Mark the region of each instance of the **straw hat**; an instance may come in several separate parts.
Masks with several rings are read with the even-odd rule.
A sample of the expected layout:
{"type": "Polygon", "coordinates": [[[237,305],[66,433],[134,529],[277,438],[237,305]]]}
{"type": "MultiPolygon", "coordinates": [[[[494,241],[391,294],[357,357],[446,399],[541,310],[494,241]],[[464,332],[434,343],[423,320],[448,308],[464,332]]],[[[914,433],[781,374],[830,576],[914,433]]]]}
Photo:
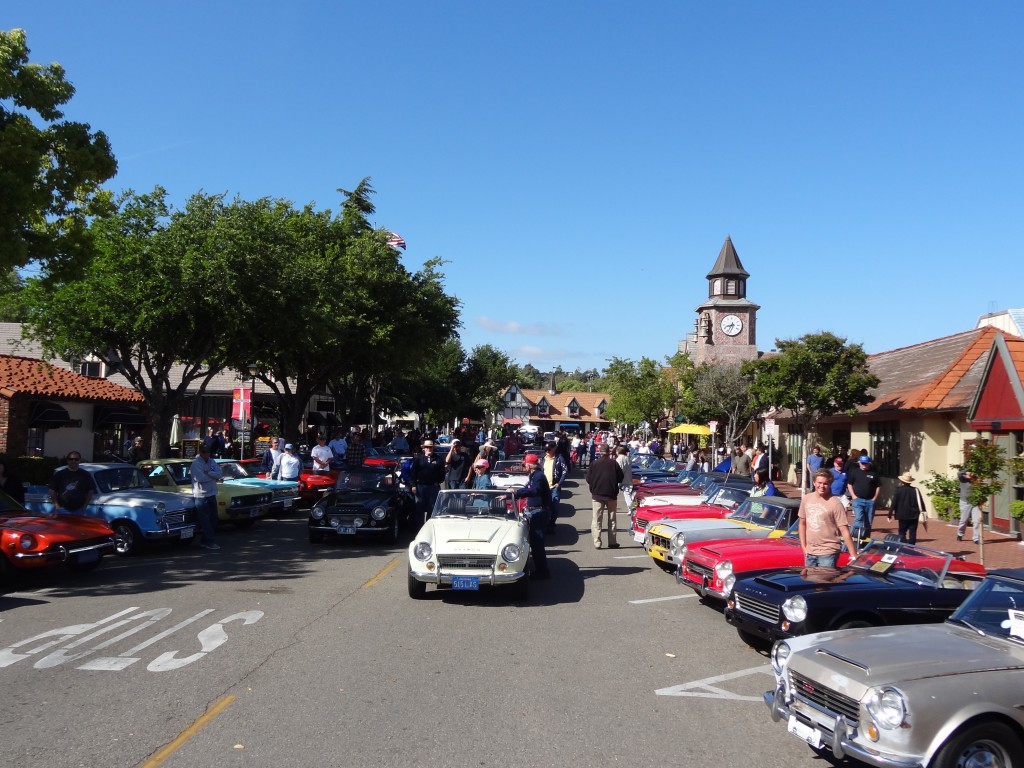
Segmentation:
{"type": "Polygon", "coordinates": [[[915,478],[911,475],[909,471],[905,472],[898,477],[898,480],[903,483],[908,484],[914,482],[915,478]]]}

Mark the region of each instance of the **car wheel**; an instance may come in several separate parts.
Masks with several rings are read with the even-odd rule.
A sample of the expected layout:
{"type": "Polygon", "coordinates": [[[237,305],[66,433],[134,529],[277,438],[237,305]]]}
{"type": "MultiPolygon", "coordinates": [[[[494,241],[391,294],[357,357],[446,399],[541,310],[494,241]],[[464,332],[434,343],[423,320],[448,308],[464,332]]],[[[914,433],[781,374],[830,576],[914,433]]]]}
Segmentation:
{"type": "Polygon", "coordinates": [[[113,523],[111,527],[114,533],[115,551],[118,555],[126,556],[136,554],[141,547],[142,539],[141,532],[135,524],[129,521],[121,520],[113,523]]]}
{"type": "Polygon", "coordinates": [[[518,602],[527,600],[529,596],[529,578],[525,573],[524,576],[512,585],[511,589],[513,599],[518,602]]]}
{"type": "Polygon", "coordinates": [[[392,515],[392,519],[390,527],[385,537],[386,542],[392,546],[398,542],[400,533],[400,521],[398,511],[394,510],[392,515]]]}
{"type": "Polygon", "coordinates": [[[837,629],[843,630],[848,629],[854,629],[871,627],[876,625],[864,620],[850,620],[838,626],[837,629]]]}
{"type": "Polygon", "coordinates": [[[974,766],[989,766],[1007,768],[1016,765],[1020,755],[1024,753],[1024,744],[1009,727],[1001,723],[980,723],[957,733],[945,743],[938,753],[933,764],[935,768],[974,768],[974,766]]]}
{"type": "Polygon", "coordinates": [[[408,576],[408,594],[413,599],[423,599],[426,594],[426,584],[417,580],[410,573],[408,576]]]}
{"type": "Polygon", "coordinates": [[[102,555],[95,560],[90,562],[79,562],[77,558],[69,564],[69,569],[74,572],[79,573],[89,572],[95,570],[100,564],[102,560],[102,555]]]}

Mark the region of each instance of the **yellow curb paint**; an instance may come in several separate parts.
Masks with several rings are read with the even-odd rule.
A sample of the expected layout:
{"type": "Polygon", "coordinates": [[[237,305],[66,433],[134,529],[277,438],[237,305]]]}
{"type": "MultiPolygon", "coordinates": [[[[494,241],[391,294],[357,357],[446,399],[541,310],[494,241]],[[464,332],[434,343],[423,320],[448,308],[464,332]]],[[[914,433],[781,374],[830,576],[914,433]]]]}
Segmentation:
{"type": "Polygon", "coordinates": [[[401,559],[396,558],[383,568],[379,573],[363,584],[361,588],[364,589],[371,587],[378,581],[390,572],[393,568],[397,566],[401,559]]]}
{"type": "Polygon", "coordinates": [[[163,747],[149,759],[140,766],[140,768],[154,768],[160,765],[169,757],[207,725],[234,701],[236,697],[232,695],[225,695],[208,708],[206,712],[185,729],[174,739],[163,747]]]}

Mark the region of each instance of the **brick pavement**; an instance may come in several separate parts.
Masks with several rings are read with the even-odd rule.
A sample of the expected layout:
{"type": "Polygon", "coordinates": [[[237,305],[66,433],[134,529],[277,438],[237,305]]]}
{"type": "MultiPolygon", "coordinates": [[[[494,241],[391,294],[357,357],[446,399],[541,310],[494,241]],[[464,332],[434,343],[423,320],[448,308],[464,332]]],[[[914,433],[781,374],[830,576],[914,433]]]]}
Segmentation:
{"type": "MultiPolygon", "coordinates": [[[[972,562],[983,562],[987,569],[1024,567],[1024,545],[1017,538],[985,530],[983,546],[983,560],[979,548],[971,540],[973,530],[969,527],[963,541],[956,541],[956,524],[937,519],[928,519],[927,532],[920,524],[918,528],[918,544],[931,548],[946,551],[972,562]]],[[[875,514],[873,534],[882,535],[889,533],[898,533],[898,525],[896,521],[888,521],[885,509],[875,514]]],[[[781,493],[789,497],[799,497],[800,492],[798,488],[790,484],[776,482],[776,486],[781,493]]]]}

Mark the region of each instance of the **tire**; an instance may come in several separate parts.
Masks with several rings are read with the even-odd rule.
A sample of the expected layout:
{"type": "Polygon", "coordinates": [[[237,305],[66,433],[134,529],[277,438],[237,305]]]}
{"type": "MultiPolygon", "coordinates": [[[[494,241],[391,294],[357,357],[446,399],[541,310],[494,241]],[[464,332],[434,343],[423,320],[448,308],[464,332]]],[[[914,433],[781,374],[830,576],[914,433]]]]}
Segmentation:
{"type": "Polygon", "coordinates": [[[938,752],[932,764],[935,768],[964,768],[975,765],[992,766],[996,768],[1017,768],[1020,764],[1020,757],[1024,752],[1024,745],[1010,727],[1000,722],[977,723],[956,733],[946,742],[938,752]]]}
{"type": "Polygon", "coordinates": [[[875,626],[874,624],[864,620],[852,620],[843,623],[836,628],[840,630],[865,628],[875,626]]]}
{"type": "Polygon", "coordinates": [[[394,545],[398,543],[400,533],[401,521],[397,510],[393,510],[391,525],[384,537],[385,542],[390,545],[394,545]]]}
{"type": "Polygon", "coordinates": [[[115,546],[115,552],[119,555],[124,556],[128,556],[136,554],[141,550],[143,540],[140,529],[132,522],[125,520],[118,520],[110,525],[114,532],[115,546]]]}
{"type": "Polygon", "coordinates": [[[425,599],[426,594],[426,584],[417,580],[410,574],[408,576],[408,591],[409,597],[415,600],[425,599]]]}
{"type": "Polygon", "coordinates": [[[529,597],[529,577],[525,573],[524,576],[512,585],[510,588],[513,600],[517,602],[527,601],[529,597]]]}

